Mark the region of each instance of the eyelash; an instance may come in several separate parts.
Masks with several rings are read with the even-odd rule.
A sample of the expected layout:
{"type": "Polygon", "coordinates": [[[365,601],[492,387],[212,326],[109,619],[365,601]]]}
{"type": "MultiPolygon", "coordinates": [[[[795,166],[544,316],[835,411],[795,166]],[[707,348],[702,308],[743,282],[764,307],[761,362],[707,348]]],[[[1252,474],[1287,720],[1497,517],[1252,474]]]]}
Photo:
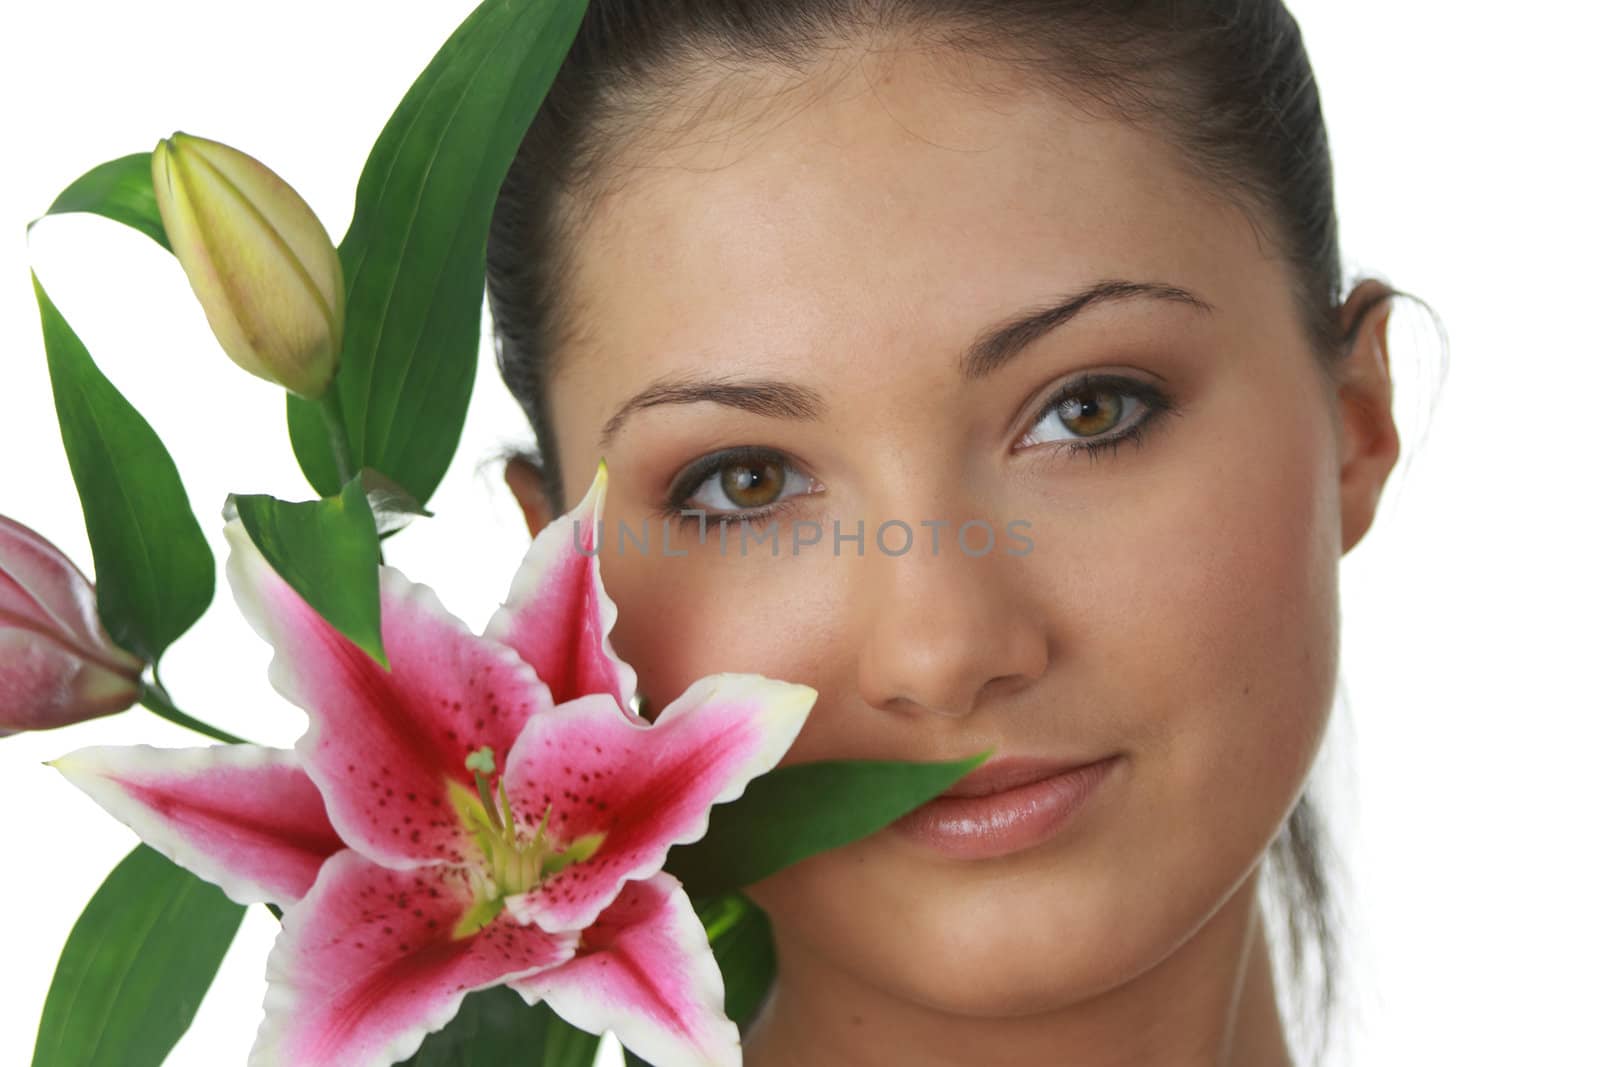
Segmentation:
{"type": "MultiPolygon", "coordinates": [[[[1112,393],[1135,398],[1145,407],[1135,424],[1119,433],[1087,440],[1073,439],[1046,442],[1028,447],[1050,449],[1052,453],[1065,449],[1070,454],[1084,453],[1090,462],[1107,453],[1113,455],[1124,442],[1140,448],[1149,429],[1164,416],[1177,413],[1170,397],[1163,390],[1146,382],[1117,375],[1089,374],[1067,383],[1042,404],[1028,426],[1034,427],[1073,396],[1092,393],[1112,393]]],[[[662,505],[655,511],[658,517],[678,519],[680,527],[698,527],[702,517],[697,514],[683,514],[684,503],[714,474],[729,464],[774,462],[789,469],[790,465],[781,453],[757,446],[738,446],[706,455],[692,463],[675,479],[662,505]]],[[[762,507],[739,512],[705,513],[704,522],[724,525],[737,522],[763,528],[769,519],[786,511],[790,497],[762,507]]]]}
{"type": "MultiPolygon", "coordinates": [[[[737,446],[706,455],[690,464],[674,481],[664,502],[655,512],[658,517],[676,519],[681,527],[698,527],[701,520],[700,514],[683,514],[683,509],[689,498],[713,475],[726,466],[737,464],[756,464],[772,461],[788,469],[792,466],[782,453],[758,446],[737,446]]],[[[726,524],[740,522],[763,528],[767,519],[787,509],[787,498],[763,507],[740,512],[704,513],[704,521],[708,524],[726,524]]]]}
{"type": "Polygon", "coordinates": [[[1160,420],[1170,414],[1177,414],[1173,400],[1160,388],[1140,380],[1117,375],[1089,374],[1069,382],[1059,389],[1039,409],[1029,425],[1034,427],[1072,396],[1099,393],[1109,393],[1132,397],[1141,403],[1144,409],[1132,426],[1117,434],[1085,440],[1074,439],[1046,442],[1031,447],[1047,448],[1054,452],[1064,449],[1070,454],[1083,453],[1091,463],[1108,452],[1113,455],[1124,442],[1138,448],[1144,443],[1146,433],[1160,420]]]}

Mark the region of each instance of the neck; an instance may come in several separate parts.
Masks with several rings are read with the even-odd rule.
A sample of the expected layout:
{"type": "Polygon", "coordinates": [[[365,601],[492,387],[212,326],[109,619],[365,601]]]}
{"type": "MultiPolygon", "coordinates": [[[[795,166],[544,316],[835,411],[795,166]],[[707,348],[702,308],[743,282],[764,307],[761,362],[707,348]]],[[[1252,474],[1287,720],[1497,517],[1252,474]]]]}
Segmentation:
{"type": "Polygon", "coordinates": [[[999,1062],[1026,1067],[1125,1067],[1293,1067],[1278,1010],[1269,948],[1257,895],[1260,865],[1229,899],[1175,952],[1129,981],[1103,993],[1047,1013],[999,1018],[960,1016],[898,998],[836,969],[774,928],[779,978],[744,1041],[746,1067],[891,1067],[899,1064],[940,1067],[999,1062]]]}

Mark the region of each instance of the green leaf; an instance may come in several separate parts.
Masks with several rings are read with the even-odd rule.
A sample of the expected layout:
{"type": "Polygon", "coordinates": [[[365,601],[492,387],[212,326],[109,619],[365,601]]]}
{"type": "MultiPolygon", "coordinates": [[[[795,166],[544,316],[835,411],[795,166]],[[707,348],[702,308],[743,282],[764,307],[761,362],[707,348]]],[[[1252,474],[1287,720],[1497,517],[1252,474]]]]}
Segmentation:
{"type": "MultiPolygon", "coordinates": [[[[79,212],[93,213],[127,225],[145,234],[170,252],[170,247],[154,194],[151,152],[140,152],[98,165],[69,185],[50,206],[45,215],[79,212]]],[[[37,219],[29,224],[29,231],[37,223],[37,219]]]]}
{"type": "Polygon", "coordinates": [[[139,845],[112,871],[80,916],[66,942],[46,999],[32,1062],[34,1067],[158,1067],[189,1026],[243,918],[245,908],[229,900],[220,890],[180,868],[147,846],[139,845]]]}
{"type": "Polygon", "coordinates": [[[279,575],[321,616],[385,667],[389,665],[382,644],[379,592],[379,541],[374,517],[359,476],[352,479],[337,496],[305,502],[285,502],[266,495],[237,495],[231,498],[247,534],[279,575]]]}
{"type": "Polygon", "coordinates": [[[473,1067],[477,1065],[503,1064],[507,1067],[534,1063],[528,1050],[543,1047],[548,1021],[555,1016],[543,1004],[531,1007],[515,991],[503,986],[472,993],[467,996],[455,1018],[442,1029],[428,1036],[416,1054],[404,1062],[405,1067],[473,1067]]]}
{"type": "Polygon", "coordinates": [[[433,517],[433,513],[421,505],[397,483],[371,468],[362,468],[358,473],[376,522],[380,540],[388,537],[402,529],[416,516],[433,517]]]}
{"type": "Polygon", "coordinates": [[[171,456],[147,422],[100,371],[79,339],[33,277],[61,435],[82,506],[93,555],[99,614],[113,640],[153,662],[202,615],[214,595],[215,565],[171,456]]]}
{"type": "Polygon", "coordinates": [[[520,995],[503,986],[469,994],[454,1019],[441,1030],[429,1035],[415,1055],[403,1063],[406,1067],[591,1067],[598,1049],[599,1037],[570,1026],[543,1003],[529,1006],[520,995]]]}
{"type": "Polygon", "coordinates": [[[573,1026],[551,1011],[541,1063],[541,1067],[592,1067],[598,1053],[601,1037],[597,1034],[593,1034],[573,1026]]]}
{"type": "Polygon", "coordinates": [[[776,955],[769,921],[764,911],[744,894],[735,892],[697,902],[695,908],[703,924],[724,980],[725,992],[724,1013],[744,1031],[760,1007],[776,974],[776,955]]]}
{"type": "Polygon", "coordinates": [[[671,849],[664,868],[679,878],[693,898],[730,891],[755,882],[813,854],[847,844],[883,828],[902,815],[938,795],[993,753],[992,749],[964,760],[939,762],[872,761],[868,760],[826,761],[784,766],[752,779],[740,799],[712,807],[707,834],[701,840],[671,849]]]}
{"type": "MultiPolygon", "coordinates": [[[[570,47],[587,6],[586,0],[486,0],[462,23],[407,92],[373,147],[358,183],[353,220],[339,250],[347,288],[345,344],[335,381],[356,467],[371,467],[397,482],[419,503],[426,503],[445,472],[458,443],[476,370],[484,295],[486,240],[495,197],[524,135],[570,47]]],[[[324,496],[337,492],[339,482],[317,406],[291,395],[287,415],[297,459],[312,485],[324,496]]]]}

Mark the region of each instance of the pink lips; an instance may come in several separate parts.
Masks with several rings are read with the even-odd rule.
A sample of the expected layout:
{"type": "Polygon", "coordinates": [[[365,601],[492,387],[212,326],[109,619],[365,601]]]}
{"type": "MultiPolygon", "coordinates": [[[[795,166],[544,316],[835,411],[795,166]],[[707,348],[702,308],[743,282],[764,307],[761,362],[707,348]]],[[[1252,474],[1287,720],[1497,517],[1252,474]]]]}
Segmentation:
{"type": "Polygon", "coordinates": [[[1025,849],[1052,837],[1089,798],[1118,761],[1117,755],[1089,763],[1069,764],[1060,762],[1009,758],[986,763],[941,795],[893,822],[892,828],[946,855],[963,859],[992,858],[1025,849]]]}

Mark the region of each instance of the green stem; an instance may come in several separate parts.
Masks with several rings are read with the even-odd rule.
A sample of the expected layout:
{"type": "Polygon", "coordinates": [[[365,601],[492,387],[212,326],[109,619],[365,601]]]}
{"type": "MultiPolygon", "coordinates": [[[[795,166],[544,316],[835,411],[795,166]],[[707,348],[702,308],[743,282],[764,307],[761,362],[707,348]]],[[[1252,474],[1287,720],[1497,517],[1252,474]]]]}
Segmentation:
{"type": "Polygon", "coordinates": [[[220,741],[232,744],[249,743],[240,738],[180,711],[157,683],[143,685],[139,703],[164,719],[220,741]]]}
{"type": "MultiPolygon", "coordinates": [[[[350,449],[348,429],[344,419],[338,395],[337,383],[331,383],[326,391],[315,403],[321,413],[328,436],[337,474],[341,485],[347,485],[358,473],[350,449]]],[[[385,562],[380,539],[378,558],[380,564],[385,562]]]]}
{"type": "Polygon", "coordinates": [[[316,402],[325,424],[336,469],[341,485],[348,484],[357,472],[351,452],[348,430],[339,400],[337,384],[331,384],[316,402]]]}

